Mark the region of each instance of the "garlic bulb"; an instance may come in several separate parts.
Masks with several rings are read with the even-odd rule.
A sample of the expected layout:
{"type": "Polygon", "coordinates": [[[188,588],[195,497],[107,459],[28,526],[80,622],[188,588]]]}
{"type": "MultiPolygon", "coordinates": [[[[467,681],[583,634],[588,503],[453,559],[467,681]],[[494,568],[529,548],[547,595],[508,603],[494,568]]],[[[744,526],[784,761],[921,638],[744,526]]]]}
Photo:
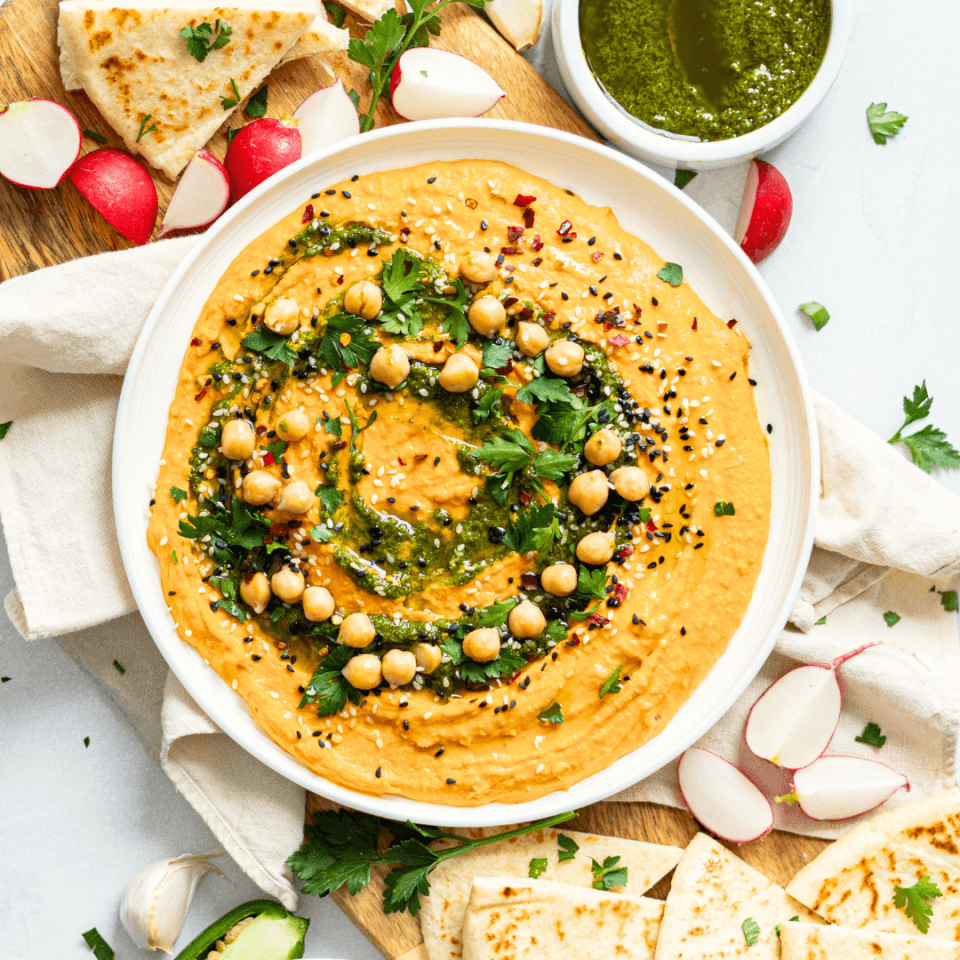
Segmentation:
{"type": "Polygon", "coordinates": [[[543,7],[542,0],[488,0],[483,9],[497,30],[519,52],[525,52],[537,43],[540,37],[543,25],[543,7]]]}
{"type": "Polygon", "coordinates": [[[160,860],[137,873],[128,883],[120,905],[120,918],[122,925],[136,945],[141,949],[160,950],[172,955],[172,947],[181,931],[197,885],[207,872],[212,871],[227,879],[218,868],[207,862],[211,858],[223,855],[223,850],[197,855],[188,855],[160,860]]]}

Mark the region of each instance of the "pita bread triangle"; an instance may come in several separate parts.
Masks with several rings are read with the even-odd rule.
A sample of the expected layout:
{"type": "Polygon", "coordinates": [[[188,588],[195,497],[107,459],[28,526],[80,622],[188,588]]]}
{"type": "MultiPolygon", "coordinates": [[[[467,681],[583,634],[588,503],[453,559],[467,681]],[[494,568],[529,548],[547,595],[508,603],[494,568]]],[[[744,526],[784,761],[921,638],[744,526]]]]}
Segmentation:
{"type": "Polygon", "coordinates": [[[698,833],[687,847],[676,869],[666,901],[655,955],[657,960],[727,960],[734,957],[744,957],[750,960],[777,960],[780,956],[780,946],[775,926],[789,923],[794,916],[807,923],[823,922],[802,905],[788,896],[785,891],[731,853],[705,833],[698,833]],[[759,929],[754,942],[749,944],[744,924],[750,919],[759,929]]]}
{"type": "Polygon", "coordinates": [[[832,923],[853,928],[910,935],[920,932],[905,912],[894,905],[894,886],[910,887],[927,874],[943,894],[929,903],[932,907],[928,937],[960,941],[960,792],[953,788],[919,799],[878,815],[850,830],[796,875],[786,891],[832,923]]]}
{"type": "Polygon", "coordinates": [[[59,7],[58,35],[62,76],[81,86],[109,124],[121,135],[129,152],[140,154],[152,165],[174,180],[199,148],[204,145],[237,107],[224,108],[221,98],[235,99],[234,82],[242,102],[292,47],[316,17],[315,0],[280,0],[256,7],[242,2],[217,6],[185,0],[120,0],[64,0],[59,7]],[[228,43],[209,51],[201,63],[191,54],[180,30],[218,21],[232,28],[228,43]]]}
{"type": "Polygon", "coordinates": [[[911,936],[865,931],[833,926],[818,926],[802,923],[790,923],[781,926],[781,960],[960,960],[960,945],[948,941],[938,940],[919,934],[911,936]]]}
{"type": "Polygon", "coordinates": [[[662,901],[624,893],[613,893],[548,880],[500,877],[476,879],[472,886],[463,932],[463,959],[468,960],[540,960],[545,957],[575,957],[579,960],[653,960],[657,934],[664,906],[662,901]]]}

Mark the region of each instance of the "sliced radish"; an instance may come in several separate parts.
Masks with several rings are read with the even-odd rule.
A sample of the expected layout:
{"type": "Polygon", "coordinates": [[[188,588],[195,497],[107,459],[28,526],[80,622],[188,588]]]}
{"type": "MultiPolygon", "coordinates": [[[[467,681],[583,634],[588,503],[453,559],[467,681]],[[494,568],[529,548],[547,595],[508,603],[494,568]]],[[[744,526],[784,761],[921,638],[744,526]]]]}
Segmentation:
{"type": "Polygon", "coordinates": [[[96,210],[124,237],[139,245],[145,244],[149,239],[155,223],[158,210],[158,198],[154,183],[147,171],[129,155],[112,148],[103,148],[89,153],[79,160],[70,172],[71,181],[96,210]]]}
{"type": "Polygon", "coordinates": [[[401,57],[391,75],[390,94],[394,108],[401,117],[413,121],[450,117],[477,117],[487,112],[506,94],[491,76],[467,58],[443,50],[424,47],[407,50],[401,57]]]}
{"type": "Polygon", "coordinates": [[[792,194],[786,180],[777,168],[763,160],[752,160],[748,173],[734,238],[753,263],[759,263],[773,252],[786,234],[793,212],[792,194]]]}
{"type": "Polygon", "coordinates": [[[805,665],[790,671],[770,686],[753,705],[746,721],[745,737],[748,748],[757,756],[781,767],[795,769],[808,766],[825,752],[833,736],[840,716],[842,698],[836,671],[846,661],[870,648],[882,644],[877,642],[865,645],[838,657],[829,665],[805,665]]]}
{"type": "Polygon", "coordinates": [[[62,182],[80,154],[82,135],[74,115],[64,106],[49,100],[35,98],[0,107],[0,174],[15,184],[30,189],[52,189],[62,182]]]}
{"type": "Polygon", "coordinates": [[[279,120],[271,118],[261,118],[240,129],[228,147],[225,163],[229,176],[234,201],[239,200],[255,187],[279,170],[301,158],[302,154],[302,140],[296,119],[288,118],[279,120]]]}
{"type": "Polygon", "coordinates": [[[356,108],[345,90],[342,81],[338,80],[335,84],[318,90],[303,101],[292,116],[299,122],[298,128],[302,141],[302,156],[306,156],[330,144],[360,133],[360,122],[356,108]]]}
{"type": "Polygon", "coordinates": [[[179,181],[165,213],[157,239],[161,238],[173,231],[193,229],[207,226],[219,217],[228,206],[230,197],[230,183],[226,168],[210,153],[201,149],[189,163],[179,181]]]}
{"type": "Polygon", "coordinates": [[[682,798],[695,818],[710,832],[722,839],[735,843],[745,843],[763,836],[773,828],[773,812],[770,804],[758,787],[735,766],[719,756],[702,748],[691,747],[682,755],[678,767],[678,782],[682,798]]]}
{"type": "Polygon", "coordinates": [[[829,756],[820,758],[808,766],[794,773],[792,794],[775,798],[777,802],[797,802],[806,816],[812,819],[832,821],[849,819],[866,813],[883,803],[901,788],[911,789],[907,778],[879,761],[845,756],[829,756]]]}

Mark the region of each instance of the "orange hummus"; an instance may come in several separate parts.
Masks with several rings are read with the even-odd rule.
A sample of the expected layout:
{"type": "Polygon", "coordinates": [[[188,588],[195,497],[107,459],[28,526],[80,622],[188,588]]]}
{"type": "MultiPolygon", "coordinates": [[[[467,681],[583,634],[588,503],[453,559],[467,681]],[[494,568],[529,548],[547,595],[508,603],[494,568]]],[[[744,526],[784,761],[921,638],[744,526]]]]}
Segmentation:
{"type": "Polygon", "coordinates": [[[462,805],[530,800],[593,774],[661,731],[719,658],[744,615],[758,575],[768,535],[771,471],[748,368],[749,344],[733,318],[717,318],[682,279],[682,265],[668,264],[618,225],[615,214],[504,163],[465,160],[382,172],[319,188],[296,211],[244,248],[220,280],[195,325],[173,402],[148,533],[177,630],[245,701],[260,728],[311,771],[350,790],[462,805]]]}

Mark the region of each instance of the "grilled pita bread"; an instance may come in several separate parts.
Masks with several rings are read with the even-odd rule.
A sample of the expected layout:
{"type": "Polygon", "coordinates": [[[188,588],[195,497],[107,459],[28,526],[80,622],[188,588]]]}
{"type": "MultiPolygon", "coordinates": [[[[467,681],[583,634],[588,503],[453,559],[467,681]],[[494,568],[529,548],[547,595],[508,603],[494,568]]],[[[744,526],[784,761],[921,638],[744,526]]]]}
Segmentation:
{"type": "Polygon", "coordinates": [[[798,915],[801,921],[815,923],[821,922],[801,904],[793,900],[780,888],[728,851],[705,833],[699,833],[690,842],[674,873],[666,903],[656,950],[656,960],[722,960],[734,957],[748,957],[752,960],[776,960],[781,954],[775,926],[789,924],[791,918],[798,915]],[[747,943],[743,925],[749,918],[759,926],[759,934],[753,946],[747,943]]]}
{"type": "Polygon", "coordinates": [[[317,16],[315,0],[277,0],[268,7],[251,8],[240,3],[223,6],[203,6],[191,0],[133,0],[127,4],[100,0],[65,0],[60,4],[58,33],[62,76],[72,84],[79,83],[109,124],[120,134],[128,148],[174,179],[193,156],[233,112],[223,108],[221,97],[235,98],[231,81],[235,82],[242,101],[294,45],[317,16]],[[181,29],[219,20],[233,28],[229,42],[199,62],[189,53],[181,29]],[[147,125],[157,128],[140,136],[142,120],[149,115],[147,125]]]}
{"type": "MultiPolygon", "coordinates": [[[[431,873],[431,894],[423,900],[420,914],[423,937],[430,960],[453,960],[460,957],[463,924],[472,885],[477,878],[527,876],[532,859],[547,859],[547,866],[542,878],[589,889],[592,884],[591,857],[601,862],[608,856],[619,856],[628,873],[627,888],[633,896],[645,892],[673,868],[683,852],[680,848],[569,831],[565,832],[580,848],[573,859],[559,863],[558,830],[542,830],[475,850],[444,862],[431,873]]],[[[477,838],[499,832],[503,828],[469,831],[470,836],[477,838]]]]}
{"type": "Polygon", "coordinates": [[[944,895],[932,901],[933,913],[928,931],[929,937],[960,941],[960,792],[953,788],[897,807],[853,828],[797,874],[786,891],[832,923],[848,927],[915,936],[918,930],[905,911],[894,906],[894,886],[910,887],[922,876],[928,874],[944,895]]]}
{"type": "Polygon", "coordinates": [[[554,960],[561,957],[575,957],[579,960],[652,960],[664,904],[660,901],[634,895],[598,891],[591,888],[550,881],[521,878],[477,878],[472,885],[463,931],[463,960],[554,960]]]}
{"type": "Polygon", "coordinates": [[[960,945],[947,941],[934,939],[924,935],[910,936],[853,930],[843,927],[788,923],[781,926],[781,960],[960,960],[960,945]]]}

